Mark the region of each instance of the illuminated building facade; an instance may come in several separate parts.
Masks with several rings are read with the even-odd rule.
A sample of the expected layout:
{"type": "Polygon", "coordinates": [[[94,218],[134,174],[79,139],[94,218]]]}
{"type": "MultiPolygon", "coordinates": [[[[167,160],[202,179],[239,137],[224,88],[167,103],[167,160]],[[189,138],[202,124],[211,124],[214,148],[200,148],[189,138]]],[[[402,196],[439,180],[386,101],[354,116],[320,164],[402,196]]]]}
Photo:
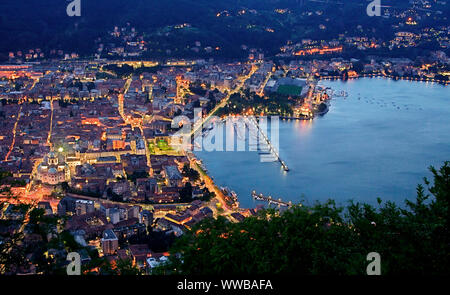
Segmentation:
{"type": "Polygon", "coordinates": [[[38,166],[37,173],[37,179],[46,184],[55,185],[70,180],[70,171],[69,167],[65,162],[62,156],[58,156],[55,152],[51,151],[48,155],[45,156],[43,162],[38,166]]]}

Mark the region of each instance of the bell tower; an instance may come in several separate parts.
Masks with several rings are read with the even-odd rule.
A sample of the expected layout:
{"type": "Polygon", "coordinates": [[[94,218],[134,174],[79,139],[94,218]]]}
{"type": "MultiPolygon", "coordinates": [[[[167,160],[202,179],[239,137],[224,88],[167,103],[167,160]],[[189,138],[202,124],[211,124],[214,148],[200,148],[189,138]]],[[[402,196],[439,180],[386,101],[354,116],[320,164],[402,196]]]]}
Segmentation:
{"type": "Polygon", "coordinates": [[[54,166],[58,165],[58,158],[55,153],[54,151],[50,151],[50,153],[48,155],[48,164],[51,165],[56,165],[54,166]]]}

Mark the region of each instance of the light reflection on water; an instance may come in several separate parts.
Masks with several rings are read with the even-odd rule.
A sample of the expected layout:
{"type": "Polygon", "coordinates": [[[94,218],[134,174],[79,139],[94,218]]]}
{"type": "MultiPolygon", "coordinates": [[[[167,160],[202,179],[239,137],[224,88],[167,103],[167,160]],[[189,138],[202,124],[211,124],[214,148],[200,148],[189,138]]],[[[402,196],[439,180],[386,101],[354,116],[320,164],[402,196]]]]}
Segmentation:
{"type": "Polygon", "coordinates": [[[426,83],[367,78],[348,82],[334,81],[322,81],[322,85],[330,87],[335,90],[344,90],[350,94],[347,98],[332,99],[329,113],[312,121],[280,120],[280,154],[291,170],[287,173],[281,170],[279,163],[260,163],[258,154],[254,152],[200,152],[196,153],[204,162],[210,173],[219,185],[227,186],[238,193],[241,207],[254,207],[256,203],[252,200],[250,194],[252,190],[295,202],[305,199],[308,204],[316,200],[336,199],[338,203],[352,199],[375,204],[377,197],[402,204],[405,198],[414,198],[416,185],[422,182],[423,176],[429,176],[428,165],[440,166],[445,160],[450,160],[450,91],[448,87],[430,83],[426,83]]]}

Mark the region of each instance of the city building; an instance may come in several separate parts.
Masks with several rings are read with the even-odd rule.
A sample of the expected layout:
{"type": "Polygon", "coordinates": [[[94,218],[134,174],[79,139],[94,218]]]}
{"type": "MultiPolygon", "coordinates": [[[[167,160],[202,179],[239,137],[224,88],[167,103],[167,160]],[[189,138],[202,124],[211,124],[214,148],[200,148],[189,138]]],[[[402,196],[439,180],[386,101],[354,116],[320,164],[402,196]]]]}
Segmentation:
{"type": "Polygon", "coordinates": [[[59,184],[66,181],[70,181],[70,171],[69,167],[65,162],[62,156],[58,156],[55,152],[52,151],[45,156],[43,162],[38,166],[37,171],[37,179],[46,184],[55,185],[59,184]]]}
{"type": "Polygon", "coordinates": [[[109,229],[104,231],[102,237],[101,242],[102,248],[104,255],[113,255],[118,249],[118,239],[113,230],[109,229]]]}

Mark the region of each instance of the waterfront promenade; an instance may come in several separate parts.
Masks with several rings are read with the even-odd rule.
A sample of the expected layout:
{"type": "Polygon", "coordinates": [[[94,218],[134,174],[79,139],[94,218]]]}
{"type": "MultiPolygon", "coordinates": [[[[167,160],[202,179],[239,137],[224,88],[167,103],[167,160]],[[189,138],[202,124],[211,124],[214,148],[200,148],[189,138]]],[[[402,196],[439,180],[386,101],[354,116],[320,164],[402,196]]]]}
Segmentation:
{"type": "MultiPolygon", "coordinates": [[[[448,81],[443,81],[430,78],[423,78],[407,77],[397,76],[386,74],[385,72],[382,72],[378,73],[364,74],[352,77],[348,77],[347,80],[351,80],[363,78],[380,78],[378,77],[386,78],[394,80],[399,80],[414,81],[418,82],[437,83],[446,86],[450,84],[450,82],[448,81]]],[[[316,79],[323,80],[342,80],[344,79],[340,76],[320,76],[316,79]]]]}

